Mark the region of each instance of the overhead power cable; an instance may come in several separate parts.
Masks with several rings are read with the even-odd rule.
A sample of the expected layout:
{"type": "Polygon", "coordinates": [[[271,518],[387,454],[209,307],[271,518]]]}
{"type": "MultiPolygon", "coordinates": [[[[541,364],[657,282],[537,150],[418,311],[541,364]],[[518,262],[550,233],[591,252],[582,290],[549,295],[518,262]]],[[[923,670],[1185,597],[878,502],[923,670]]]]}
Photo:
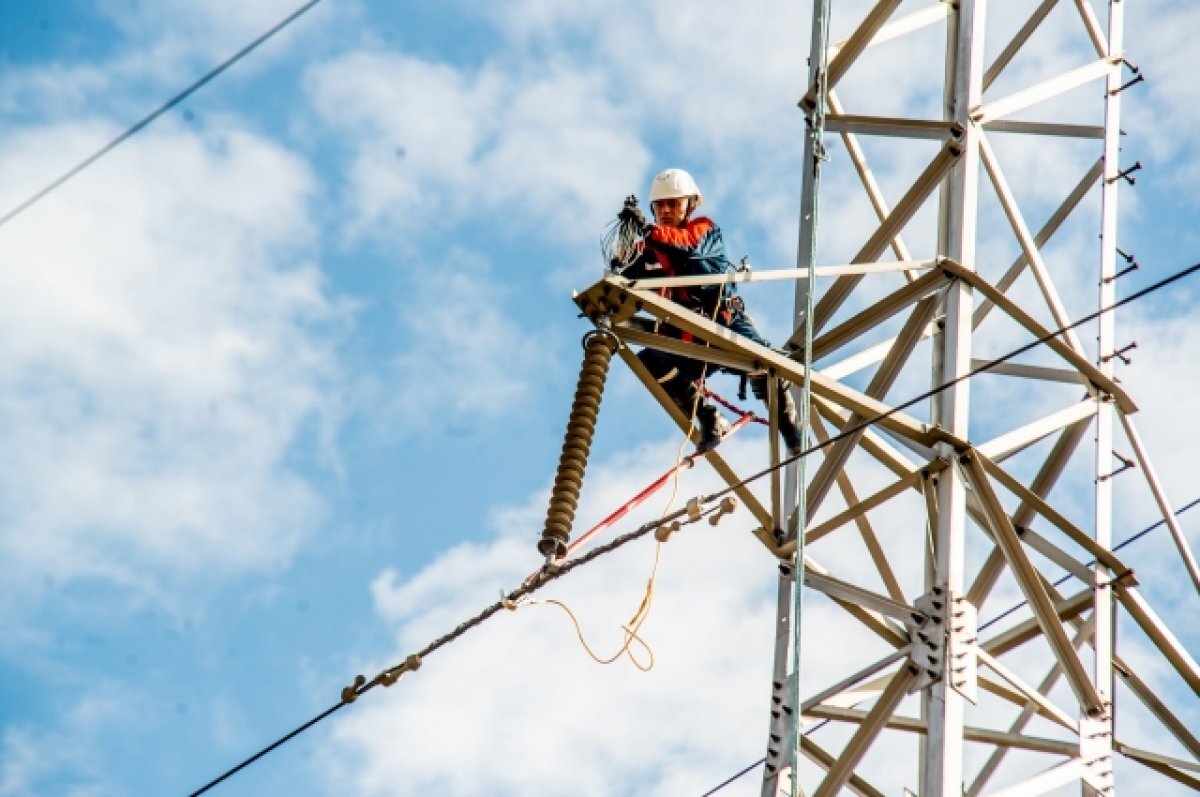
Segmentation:
{"type": "MultiPolygon", "coordinates": [[[[710,797],[764,763],[767,758],[763,757],[739,771],[705,793],[700,797],[710,797]]],[[[1111,549],[1114,553],[1132,544],[1166,523],[1165,519],[1161,519],[1123,541],[1111,549]]],[[[1000,614],[979,626],[978,631],[983,631],[1019,610],[1026,605],[1027,601],[1021,601],[1000,614]]],[[[1174,516],[1178,517],[1200,504],[1200,496],[1174,512],[1174,516]]],[[[833,721],[826,718],[807,732],[811,734],[833,721]]],[[[1052,584],[1056,587],[1060,586],[1073,576],[1069,573],[1052,584]]]]}
{"type": "Polygon", "coordinates": [[[1199,262],[1129,295],[1124,298],[1046,334],[1000,357],[986,362],[970,371],[916,396],[884,412],[849,426],[825,440],[756,473],[737,483],[702,498],[706,503],[718,499],[783,467],[879,423],[906,409],[929,399],[954,386],[990,370],[1075,328],[1155,292],[1200,270],[1199,262]]]}
{"type": "MultiPolygon", "coordinates": [[[[667,524],[696,522],[700,517],[689,517],[689,508],[683,508],[643,525],[561,565],[548,566],[510,593],[412,655],[403,662],[382,672],[369,682],[361,676],[343,691],[341,701],[248,758],[188,796],[198,797],[255,761],[289,741],[378,685],[390,686],[403,674],[417,669],[426,657],[543,586],[590,562],[650,533],[667,524]]],[[[796,460],[828,446],[861,429],[869,427],[897,412],[936,395],[958,383],[984,372],[1071,329],[1163,288],[1200,270],[1200,262],[1051,333],[898,406],[828,438],[793,457],[785,459],[724,490],[692,501],[702,506],[713,507],[715,502],[739,487],[749,484],[796,460]]],[[[702,512],[702,517],[722,510],[712,508],[702,512]]],[[[1200,503],[1199,498],[1186,508],[1200,503]]],[[[744,770],[751,771],[757,763],[744,770]]],[[[1134,537],[1143,536],[1149,529],[1134,537]]]]}
{"type": "Polygon", "coordinates": [[[161,105],[101,148],[8,212],[0,218],[0,227],[14,218],[149,125],[158,118],[176,106],[237,62],[270,39],[319,3],[322,0],[310,0],[197,80],[161,105]]]}

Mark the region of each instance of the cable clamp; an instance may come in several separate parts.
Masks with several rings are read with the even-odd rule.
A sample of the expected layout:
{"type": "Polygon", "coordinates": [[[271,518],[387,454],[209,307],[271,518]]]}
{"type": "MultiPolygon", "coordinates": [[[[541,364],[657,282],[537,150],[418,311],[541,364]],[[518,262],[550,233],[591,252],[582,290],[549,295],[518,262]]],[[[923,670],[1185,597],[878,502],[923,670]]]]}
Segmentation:
{"type": "Polygon", "coordinates": [[[421,658],[415,654],[410,654],[403,663],[393,668],[382,673],[376,679],[382,686],[389,687],[395,684],[404,673],[418,670],[422,664],[421,658]]]}
{"type": "Polygon", "coordinates": [[[689,522],[698,522],[702,516],[702,503],[700,497],[694,497],[689,499],[686,505],[686,512],[689,522]]]}
{"type": "Polygon", "coordinates": [[[355,677],[353,684],[345,687],[341,691],[340,696],[343,704],[349,704],[354,702],[360,694],[358,690],[366,684],[366,678],[360,674],[355,677]]]}
{"type": "Polygon", "coordinates": [[[682,524],[678,521],[673,521],[672,523],[660,526],[654,531],[654,537],[658,542],[663,543],[667,542],[671,536],[681,528],[682,524]]]}
{"type": "Polygon", "coordinates": [[[717,526],[723,517],[735,511],[738,505],[738,500],[733,496],[726,496],[720,503],[716,511],[710,515],[708,521],[711,526],[717,526]]]}

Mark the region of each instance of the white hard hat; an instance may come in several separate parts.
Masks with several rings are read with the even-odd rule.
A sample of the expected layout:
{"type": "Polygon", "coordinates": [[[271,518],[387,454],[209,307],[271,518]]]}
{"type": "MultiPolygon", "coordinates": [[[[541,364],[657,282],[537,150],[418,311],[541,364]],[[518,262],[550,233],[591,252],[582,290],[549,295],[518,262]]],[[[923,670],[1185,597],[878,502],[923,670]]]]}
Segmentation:
{"type": "Polygon", "coordinates": [[[669,168],[660,173],[653,179],[650,190],[650,202],[671,198],[695,196],[695,206],[700,205],[702,200],[700,190],[692,177],[687,171],[676,168],[669,168]]]}

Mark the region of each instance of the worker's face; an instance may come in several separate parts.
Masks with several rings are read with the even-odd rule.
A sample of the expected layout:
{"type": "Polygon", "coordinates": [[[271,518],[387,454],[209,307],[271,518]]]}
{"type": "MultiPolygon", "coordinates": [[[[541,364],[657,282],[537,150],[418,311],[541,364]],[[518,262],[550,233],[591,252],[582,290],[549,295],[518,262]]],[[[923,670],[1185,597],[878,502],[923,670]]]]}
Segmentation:
{"type": "Polygon", "coordinates": [[[652,209],[657,223],[664,226],[673,227],[681,226],[688,216],[690,197],[679,197],[658,200],[652,203],[652,209]]]}

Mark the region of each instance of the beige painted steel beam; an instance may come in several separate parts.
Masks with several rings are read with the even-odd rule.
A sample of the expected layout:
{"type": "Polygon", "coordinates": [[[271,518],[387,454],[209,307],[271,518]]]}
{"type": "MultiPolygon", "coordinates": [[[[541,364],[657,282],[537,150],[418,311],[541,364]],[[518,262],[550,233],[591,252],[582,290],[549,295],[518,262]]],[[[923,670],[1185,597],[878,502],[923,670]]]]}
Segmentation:
{"type": "MultiPolygon", "coordinates": [[[[842,132],[841,139],[880,224],[886,219],[890,211],[881,189],[867,161],[866,155],[856,136],[851,133],[842,132]]],[[[896,256],[902,260],[911,260],[911,255],[902,237],[898,234],[891,240],[891,247],[896,256]]],[[[829,111],[834,114],[843,114],[846,110],[842,107],[836,92],[830,91],[828,95],[829,111]]]]}
{"type": "MultiPolygon", "coordinates": [[[[967,726],[964,730],[964,741],[1070,757],[1078,753],[1078,742],[1007,733],[987,728],[967,726]]],[[[822,706],[816,706],[805,714],[815,719],[860,724],[866,720],[868,712],[861,710],[822,706]]],[[[919,719],[895,714],[885,722],[887,729],[911,733],[924,734],[927,726],[919,719]]]]}
{"type": "MultiPolygon", "coordinates": [[[[899,375],[902,366],[906,364],[921,335],[937,306],[935,296],[926,296],[914,308],[897,338],[896,343],[875,374],[866,389],[866,395],[878,399],[885,397],[899,375]]],[[[824,458],[808,483],[806,503],[809,518],[814,517],[832,485],[867,428],[862,424],[869,419],[853,413],[845,428],[855,430],[847,433],[824,451],[824,458]]],[[[919,285],[919,280],[910,284],[910,288],[919,285]]]]}
{"type": "Polygon", "coordinates": [[[1038,339],[1044,341],[1043,345],[1052,350],[1079,370],[1096,388],[1113,397],[1123,412],[1130,413],[1137,411],[1137,407],[1128,394],[1109,377],[1105,375],[1081,354],[1073,350],[1056,336],[1050,337],[1051,330],[1045,328],[1026,312],[1013,300],[1007,297],[976,273],[947,259],[943,264],[947,271],[954,274],[969,284],[1006,312],[1010,317],[1038,339]]]}
{"type": "Polygon", "coordinates": [[[915,676],[907,667],[901,667],[866,716],[820,784],[813,793],[813,797],[833,797],[842,787],[907,692],[910,684],[915,676]]]}
{"type": "Polygon", "coordinates": [[[826,115],[826,131],[831,132],[849,134],[944,141],[954,132],[952,123],[942,120],[934,120],[893,117],[880,117],[850,114],[833,113],[826,115]]]}
{"type": "MultiPolygon", "coordinates": [[[[1043,498],[1048,495],[1059,479],[1086,432],[1087,423],[1081,422],[1064,430],[1029,487],[1033,494],[1043,498]]],[[[982,606],[1005,566],[1003,556],[998,548],[993,550],[979,570],[968,592],[968,598],[975,606],[982,606]]],[[[1012,517],[1014,527],[1028,527],[1036,515],[1035,509],[1029,502],[1022,502],[1012,517]]]]}
{"type": "MultiPolygon", "coordinates": [[[[1099,158],[1089,169],[1047,220],[1034,238],[1035,245],[1040,248],[1045,246],[1083,199],[1099,182],[1103,173],[1103,158],[1099,158]]],[[[996,289],[1002,292],[1007,291],[1014,283],[1029,263],[1022,253],[1015,260],[995,284],[996,289]]],[[[972,324],[977,330],[995,305],[988,299],[984,298],[973,311],[972,324]]]]}
{"type": "MultiPolygon", "coordinates": [[[[896,481],[822,522],[811,527],[806,535],[806,542],[814,543],[832,532],[899,495],[911,489],[917,488],[921,479],[921,471],[915,469],[912,473],[896,481]]],[[[782,552],[786,552],[786,548],[782,552]]]]}
{"type": "MultiPolygon", "coordinates": [[[[882,639],[896,649],[905,648],[909,643],[907,628],[873,609],[867,608],[840,597],[830,596],[830,600],[860,621],[864,626],[873,631],[882,639]]],[[[810,556],[805,556],[805,570],[820,575],[827,575],[830,571],[810,556]]]]}
{"type": "MultiPolygon", "coordinates": [[[[951,7],[949,3],[939,1],[922,9],[897,18],[882,26],[871,39],[867,46],[871,47],[900,38],[908,34],[932,25],[944,22],[951,12],[951,7]]],[[[831,45],[829,49],[831,56],[835,54],[847,44],[848,40],[842,40],[831,45]]]]}
{"type": "Polygon", "coordinates": [[[721,367],[747,371],[755,370],[757,361],[751,356],[688,342],[664,335],[646,331],[621,324],[612,326],[612,331],[625,343],[651,348],[721,367]]]}
{"type": "Polygon", "coordinates": [[[905,624],[912,624],[924,617],[921,612],[906,603],[901,603],[830,575],[806,571],[805,576],[806,585],[832,598],[838,598],[875,611],[885,616],[891,617],[905,624]]]}
{"type": "MultiPolygon", "coordinates": [[[[902,0],[879,0],[857,28],[837,49],[831,56],[828,63],[826,82],[827,89],[834,88],[850,67],[861,55],[900,4],[902,0]]],[[[816,106],[816,88],[812,86],[798,104],[807,111],[816,106]]]]}
{"type": "Polygon", "coordinates": [[[1075,0],[1075,4],[1095,49],[1096,54],[1102,58],[1109,55],[1109,49],[1100,23],[1089,0],[1075,0]]]}
{"type": "MultiPolygon", "coordinates": [[[[771,516],[748,487],[740,486],[741,480],[716,450],[703,455],[725,482],[733,488],[735,493],[761,526],[755,533],[759,540],[774,554],[776,550],[776,542],[771,532],[771,516]]],[[[625,346],[618,348],[618,354],[682,431],[691,438],[695,434],[691,422],[674,404],[664,390],[635,355],[625,346]]]]}
{"type": "MultiPolygon", "coordinates": [[[[626,288],[651,289],[666,287],[686,287],[723,284],[807,280],[808,269],[785,269],[757,270],[748,268],[719,274],[646,278],[633,280],[614,274],[626,288]]],[[[813,274],[818,278],[851,275],[870,275],[906,271],[931,269],[937,266],[937,261],[933,259],[918,260],[906,259],[900,261],[848,264],[816,267],[813,274]]]]}
{"type": "MultiPolygon", "coordinates": [[[[827,772],[835,763],[837,759],[814,742],[807,735],[801,738],[801,749],[804,755],[827,772]]],[[[883,793],[872,786],[860,776],[852,773],[846,782],[846,786],[858,797],[886,797],[883,793]]]]}
{"type": "Polygon", "coordinates": [[[1174,768],[1161,763],[1154,759],[1135,756],[1128,756],[1134,761],[1154,771],[1191,788],[1200,794],[1200,778],[1194,777],[1181,772],[1174,768]]]}
{"type": "Polygon", "coordinates": [[[866,699],[866,695],[875,696],[882,693],[882,688],[874,681],[867,685],[859,686],[862,682],[910,655],[910,645],[895,651],[825,689],[813,694],[802,703],[802,711],[806,714],[815,707],[824,705],[838,697],[845,695],[852,687],[856,687],[852,706],[866,699]]]}
{"type": "Polygon", "coordinates": [[[1029,135],[1045,137],[1059,137],[1085,139],[1104,139],[1105,132],[1102,126],[1040,122],[1002,119],[993,121],[983,125],[984,130],[988,133],[1008,133],[1029,135]]]}
{"type": "MultiPolygon", "coordinates": [[[[638,290],[627,290],[612,278],[607,278],[576,298],[586,314],[604,315],[611,312],[616,322],[632,316],[635,312],[644,311],[722,350],[739,355],[750,355],[754,369],[773,369],[777,374],[797,384],[804,380],[802,365],[783,355],[736,334],[724,327],[654,293],[638,290]]],[[[925,445],[941,440],[959,444],[944,430],[933,428],[862,393],[814,372],[811,377],[813,392],[840,406],[869,418],[898,435],[925,445]]]]}
{"type": "MultiPolygon", "coordinates": [[[[1027,225],[994,151],[986,135],[980,135],[981,159],[1003,210],[1041,292],[1058,327],[1069,327],[1070,319],[1054,285],[1040,251],[1027,225]]],[[[1082,357],[1084,350],[1075,329],[1067,329],[1065,334],[1068,344],[1082,357]]]]}
{"type": "Polygon", "coordinates": [[[1120,578],[1132,572],[1119,558],[1108,549],[1096,544],[1094,540],[1081,529],[1052,507],[1043,499],[1013,477],[997,464],[977,451],[980,463],[988,474],[1031,508],[1031,510],[1051,524],[1103,565],[1113,571],[1115,577],[1120,578]]]}
{"type": "MultiPolygon", "coordinates": [[[[1047,382],[1087,385],[1087,381],[1083,375],[1074,370],[1031,365],[1018,363],[1006,362],[988,368],[988,374],[1022,378],[1047,382]]],[[[980,359],[972,359],[971,364],[972,369],[979,369],[991,361],[980,359]]]]}
{"type": "Polygon", "coordinates": [[[1015,56],[1027,42],[1049,13],[1057,4],[1059,0],[1043,0],[1036,10],[1032,13],[1010,41],[995,58],[984,74],[982,83],[985,92],[1009,64],[1015,56]]]}
{"type": "MultiPolygon", "coordinates": [[[[876,569],[890,596],[895,600],[902,602],[908,602],[885,552],[867,515],[863,510],[854,515],[853,520],[876,569]]],[[[848,475],[844,471],[836,477],[839,488],[848,507],[857,507],[861,501],[848,475]]],[[[825,444],[829,438],[828,431],[819,414],[810,414],[810,422],[819,442],[825,444]]],[[[812,541],[812,528],[806,532],[806,541],[812,541]]]]}
{"type": "Polygon", "coordinates": [[[1186,540],[1185,536],[1152,463],[1147,455],[1139,434],[1131,419],[1123,413],[1117,413],[1136,459],[1158,507],[1164,523],[1170,532],[1180,557],[1198,593],[1200,593],[1200,567],[1186,540]]]}
{"type": "MultiPolygon", "coordinates": [[[[928,272],[916,280],[895,291],[814,340],[812,355],[814,362],[842,347],[883,323],[906,308],[929,298],[948,284],[949,280],[940,268],[928,272]]],[[[928,302],[928,308],[922,315],[924,320],[920,328],[908,332],[909,337],[917,336],[906,342],[907,351],[911,352],[912,348],[920,339],[920,333],[931,318],[937,306],[928,302]]],[[[897,347],[894,346],[888,356],[893,358],[897,347]]]]}
{"type": "Polygon", "coordinates": [[[990,793],[987,797],[1038,797],[1062,786],[1080,781],[1086,774],[1085,762],[1080,758],[1073,758],[1017,783],[990,793]]]}
{"type": "Polygon", "coordinates": [[[1018,428],[1005,433],[977,446],[977,451],[991,460],[1001,461],[1047,437],[1077,423],[1090,419],[1095,415],[1096,405],[1093,400],[1087,399],[1018,428]]]}
{"type": "MultiPolygon", "coordinates": [[[[997,770],[1008,752],[1008,748],[999,747],[995,749],[977,773],[969,788],[965,792],[964,797],[978,797],[987,783],[997,770]]],[[[1040,704],[1030,699],[1021,708],[1021,712],[1009,727],[1009,733],[1021,733],[1030,720],[1040,712],[1040,704]]],[[[1061,677],[1062,669],[1055,661],[1036,689],[1041,696],[1048,694],[1061,677]]],[[[1093,635],[1094,623],[1090,619],[1078,626],[1072,644],[1078,649],[1093,635]]]]}
{"type": "Polygon", "coordinates": [[[1195,694],[1200,695],[1200,666],[1178,639],[1167,627],[1136,589],[1116,581],[1115,586],[1118,600],[1184,681],[1189,685],[1195,694]]]}
{"type": "Polygon", "coordinates": [[[1042,710],[1038,713],[1051,718],[1065,728],[1077,734],[1079,730],[1079,725],[1074,719],[1043,695],[1041,691],[1028,684],[998,660],[983,649],[978,649],[977,653],[981,664],[985,665],[1022,694],[1030,702],[1042,710]]]}
{"type": "MultiPolygon", "coordinates": [[[[885,220],[879,226],[852,260],[854,263],[875,261],[884,252],[890,243],[908,223],[943,179],[961,155],[961,145],[958,137],[952,137],[938,152],[885,220]]],[[[818,332],[827,324],[860,282],[862,276],[852,275],[835,280],[815,306],[813,322],[814,332],[818,332]]],[[[789,348],[797,348],[803,341],[802,331],[788,339],[789,348]]]]}
{"type": "Polygon", "coordinates": [[[1065,677],[1085,713],[1092,714],[1103,710],[1104,706],[1063,628],[1056,610],[1039,578],[1038,571],[1032,566],[1008,517],[991,487],[989,480],[977,454],[972,452],[959,458],[976,494],[986,510],[995,542],[1001,550],[1051,649],[1063,669],[1065,677]]]}

